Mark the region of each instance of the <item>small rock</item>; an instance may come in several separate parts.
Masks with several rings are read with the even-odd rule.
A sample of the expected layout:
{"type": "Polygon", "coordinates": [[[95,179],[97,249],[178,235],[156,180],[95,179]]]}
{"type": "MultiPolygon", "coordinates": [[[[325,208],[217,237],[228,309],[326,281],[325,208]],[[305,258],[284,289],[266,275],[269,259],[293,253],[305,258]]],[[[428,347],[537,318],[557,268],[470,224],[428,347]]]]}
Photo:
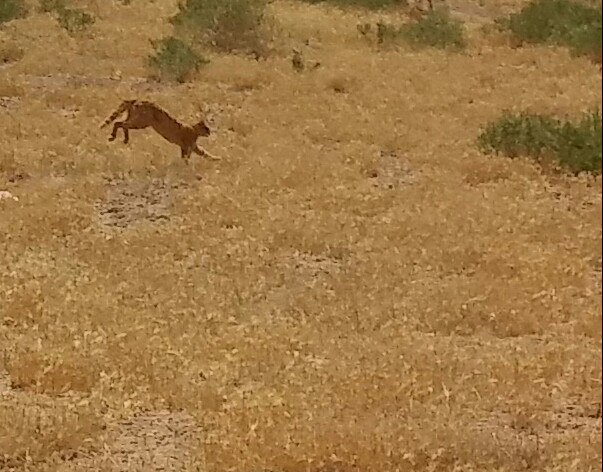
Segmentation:
{"type": "Polygon", "coordinates": [[[20,200],[10,192],[5,190],[0,190],[0,200],[7,199],[12,199],[16,201],[20,200]]]}

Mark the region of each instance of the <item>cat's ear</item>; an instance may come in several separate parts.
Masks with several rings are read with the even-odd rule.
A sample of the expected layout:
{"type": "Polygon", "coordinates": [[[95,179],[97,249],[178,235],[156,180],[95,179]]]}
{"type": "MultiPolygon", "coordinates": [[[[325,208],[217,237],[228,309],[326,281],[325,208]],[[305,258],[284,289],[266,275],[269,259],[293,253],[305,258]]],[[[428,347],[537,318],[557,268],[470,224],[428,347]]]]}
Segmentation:
{"type": "Polygon", "coordinates": [[[204,104],[199,103],[197,104],[199,119],[201,120],[210,128],[214,128],[216,125],[216,115],[213,111],[211,106],[204,104]]]}

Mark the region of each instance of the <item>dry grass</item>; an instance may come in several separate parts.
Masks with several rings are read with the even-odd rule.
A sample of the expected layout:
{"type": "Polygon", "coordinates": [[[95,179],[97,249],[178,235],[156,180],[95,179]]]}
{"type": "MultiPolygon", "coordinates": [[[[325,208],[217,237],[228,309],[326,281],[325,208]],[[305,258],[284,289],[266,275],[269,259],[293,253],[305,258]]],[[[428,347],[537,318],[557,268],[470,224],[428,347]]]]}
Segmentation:
{"type": "MultiPolygon", "coordinates": [[[[175,457],[171,470],[308,472],[391,471],[597,471],[601,460],[601,177],[572,177],[541,169],[528,160],[482,156],[474,145],[479,129],[506,109],[575,117],[601,103],[601,72],[584,58],[573,58],[565,50],[543,47],[512,48],[471,21],[478,4],[452,2],[468,27],[469,46],[464,54],[404,49],[380,50],[359,35],[356,26],[366,14],[301,3],[274,2],[269,7],[282,33],[274,39],[278,54],[261,61],[217,54],[190,84],[170,85],[144,81],[151,40],[172,34],[167,19],[176,12],[176,1],[119,3],[96,0],[77,0],[72,6],[90,11],[97,19],[82,38],[72,38],[47,15],[35,13],[1,27],[0,42],[25,53],[2,68],[0,79],[0,190],[8,190],[20,200],[0,200],[0,346],[0,464],[26,471],[153,470],[152,462],[131,459],[153,447],[134,434],[164,435],[201,427],[195,442],[161,442],[175,457]],[[200,102],[215,114],[215,133],[202,144],[224,160],[194,160],[190,171],[180,162],[179,151],[150,131],[133,132],[132,144],[112,143],[98,126],[123,97],[152,99],[186,123],[194,121],[200,102]],[[287,55],[293,45],[322,67],[298,74],[287,55]],[[43,427],[18,420],[22,418],[43,418],[43,427]]],[[[500,11],[518,9],[522,2],[508,0],[500,11]]]]}

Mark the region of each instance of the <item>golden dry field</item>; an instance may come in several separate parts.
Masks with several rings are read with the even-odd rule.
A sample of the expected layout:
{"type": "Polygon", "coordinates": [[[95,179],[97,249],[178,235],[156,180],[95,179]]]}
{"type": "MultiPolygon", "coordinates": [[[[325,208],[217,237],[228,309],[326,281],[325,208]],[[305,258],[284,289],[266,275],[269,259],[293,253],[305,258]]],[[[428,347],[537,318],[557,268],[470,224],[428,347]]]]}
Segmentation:
{"type": "Polygon", "coordinates": [[[465,21],[469,44],[463,53],[380,46],[357,31],[357,23],[382,19],[405,21],[405,11],[378,13],[277,0],[268,5],[273,34],[271,54],[261,59],[207,52],[210,62],[184,85],[147,80],[146,57],[153,51],[150,41],[171,33],[177,0],[73,0],[97,19],[82,35],[69,36],[50,15],[32,9],[28,15],[0,27],[0,187],[18,199],[0,198],[0,471],[396,472],[593,471],[601,468],[601,177],[569,176],[526,160],[482,155],[474,144],[480,129],[507,109],[574,117],[601,104],[601,72],[597,66],[560,48],[517,46],[487,26],[496,16],[521,8],[523,0],[449,0],[451,12],[465,21]],[[194,157],[187,168],[178,149],[149,129],[131,132],[131,144],[107,141],[111,129],[98,127],[124,99],[151,99],[184,123],[194,123],[200,108],[211,111],[213,134],[198,141],[222,161],[194,157]],[[290,58],[294,47],[321,67],[296,72],[290,58]]]}

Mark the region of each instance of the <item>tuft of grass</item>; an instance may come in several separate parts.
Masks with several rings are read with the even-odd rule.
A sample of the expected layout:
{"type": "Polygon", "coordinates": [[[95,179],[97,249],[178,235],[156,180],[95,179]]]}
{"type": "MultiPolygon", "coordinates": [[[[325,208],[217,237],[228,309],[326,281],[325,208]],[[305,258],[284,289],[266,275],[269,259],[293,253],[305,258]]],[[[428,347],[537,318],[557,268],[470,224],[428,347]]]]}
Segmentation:
{"type": "Polygon", "coordinates": [[[453,19],[446,10],[432,10],[415,22],[402,25],[398,32],[398,37],[410,44],[417,47],[432,47],[441,49],[456,50],[461,50],[465,48],[467,44],[465,37],[463,23],[459,20],[453,19]]]}
{"type": "Polygon", "coordinates": [[[527,113],[513,114],[505,112],[501,118],[487,125],[478,137],[477,142],[481,151],[490,154],[501,154],[513,158],[521,155],[530,156],[538,160],[545,158],[551,158],[573,173],[585,172],[600,173],[602,156],[602,127],[601,114],[599,110],[585,114],[577,123],[560,120],[549,116],[527,113]]]}
{"type": "Polygon", "coordinates": [[[511,31],[514,36],[527,43],[538,43],[551,44],[568,47],[575,55],[593,55],[601,51],[602,43],[602,13],[600,7],[592,7],[583,3],[571,0],[534,0],[518,12],[498,21],[499,25],[511,31]]]}
{"type": "Polygon", "coordinates": [[[179,5],[179,12],[170,19],[177,30],[191,37],[193,41],[212,47],[224,52],[245,51],[253,51],[257,50],[261,41],[261,29],[264,16],[265,0],[186,0],[179,5]]]}
{"type": "Polygon", "coordinates": [[[399,6],[408,6],[408,0],[303,0],[307,3],[313,4],[328,3],[341,7],[347,7],[364,8],[374,10],[379,10],[399,6]]]}
{"type": "Polygon", "coordinates": [[[0,24],[16,19],[24,17],[27,13],[27,9],[23,1],[24,0],[0,0],[0,24]]]}
{"type": "Polygon", "coordinates": [[[169,37],[156,41],[151,41],[156,52],[148,58],[148,64],[152,71],[152,75],[159,80],[167,80],[179,82],[184,82],[203,65],[210,61],[200,56],[181,40],[174,37],[169,37]]]}

